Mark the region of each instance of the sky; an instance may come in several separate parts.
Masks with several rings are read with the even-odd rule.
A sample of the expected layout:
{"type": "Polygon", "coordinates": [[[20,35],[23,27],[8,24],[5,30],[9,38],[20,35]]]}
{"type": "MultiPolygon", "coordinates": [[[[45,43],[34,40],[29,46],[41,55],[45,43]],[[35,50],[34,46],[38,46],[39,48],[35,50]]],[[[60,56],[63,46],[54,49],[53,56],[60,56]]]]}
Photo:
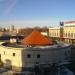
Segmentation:
{"type": "Polygon", "coordinates": [[[59,26],[59,22],[62,21],[64,21],[75,20],[75,0],[0,0],[0,26],[2,26],[6,27],[10,25],[15,25],[17,27],[26,27],[41,26],[46,26],[50,27],[55,26],[53,27],[58,26],[59,26]]]}

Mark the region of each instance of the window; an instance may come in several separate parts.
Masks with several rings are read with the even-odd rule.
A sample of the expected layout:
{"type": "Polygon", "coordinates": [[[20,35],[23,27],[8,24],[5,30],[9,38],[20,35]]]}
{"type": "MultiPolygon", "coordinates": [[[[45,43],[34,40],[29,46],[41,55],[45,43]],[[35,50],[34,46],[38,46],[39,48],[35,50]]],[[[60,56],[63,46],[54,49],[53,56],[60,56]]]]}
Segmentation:
{"type": "Polygon", "coordinates": [[[67,52],[65,50],[65,55],[67,55],[67,52]]]}
{"type": "Polygon", "coordinates": [[[70,33],[68,33],[68,37],[70,37],[70,33]]]}
{"type": "Polygon", "coordinates": [[[67,38],[67,34],[66,32],[66,36],[67,38]]]}
{"type": "Polygon", "coordinates": [[[4,54],[5,56],[5,52],[4,50],[4,54]]]}
{"type": "Polygon", "coordinates": [[[56,37],[56,32],[55,35],[56,37]]]}
{"type": "Polygon", "coordinates": [[[36,64],[39,64],[39,62],[36,62],[36,64]]]}
{"type": "Polygon", "coordinates": [[[39,55],[38,53],[37,58],[40,58],[40,54],[39,55]]]}
{"type": "Polygon", "coordinates": [[[71,33],[71,37],[73,37],[73,33],[71,33]]]}
{"type": "Polygon", "coordinates": [[[57,35],[58,37],[58,33],[57,31],[57,35]]]}
{"type": "Polygon", "coordinates": [[[13,56],[15,56],[15,53],[13,53],[13,56]]]}
{"type": "Polygon", "coordinates": [[[63,34],[64,36],[65,38],[65,33],[63,34]]]}
{"type": "Polygon", "coordinates": [[[29,54],[28,53],[27,58],[31,58],[31,55],[29,54]]]}

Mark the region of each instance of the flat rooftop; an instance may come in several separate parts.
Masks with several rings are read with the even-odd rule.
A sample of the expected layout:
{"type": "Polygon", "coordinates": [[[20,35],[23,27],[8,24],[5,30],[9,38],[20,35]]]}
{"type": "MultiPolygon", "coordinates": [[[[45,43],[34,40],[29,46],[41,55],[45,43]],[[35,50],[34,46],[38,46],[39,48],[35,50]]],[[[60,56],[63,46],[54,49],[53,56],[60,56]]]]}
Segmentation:
{"type": "Polygon", "coordinates": [[[2,45],[6,47],[19,48],[41,48],[42,49],[47,48],[45,49],[50,48],[59,48],[69,46],[68,44],[63,44],[65,43],[59,44],[50,45],[42,46],[29,46],[31,45],[27,46],[23,45],[20,43],[12,43],[6,42],[8,43],[2,43],[2,45]]]}

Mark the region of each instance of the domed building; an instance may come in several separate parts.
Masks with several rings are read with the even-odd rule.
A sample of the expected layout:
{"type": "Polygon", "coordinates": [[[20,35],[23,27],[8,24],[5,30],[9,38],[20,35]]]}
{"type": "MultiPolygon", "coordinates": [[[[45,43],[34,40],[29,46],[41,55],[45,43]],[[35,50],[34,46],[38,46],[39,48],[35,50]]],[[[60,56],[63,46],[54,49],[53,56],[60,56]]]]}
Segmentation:
{"type": "Polygon", "coordinates": [[[66,63],[70,61],[70,52],[71,46],[66,44],[62,44],[58,45],[59,44],[54,44],[53,40],[50,38],[44,36],[38,31],[34,30],[29,36],[24,38],[24,39],[19,42],[21,43],[18,43],[15,39],[11,39],[11,43],[2,43],[0,46],[0,56],[1,60],[4,64],[4,66],[11,66],[11,68],[16,70],[19,71],[24,70],[22,69],[26,70],[30,70],[35,68],[35,66],[36,66],[51,67],[49,66],[55,63],[58,63],[56,64],[61,63],[59,64],[64,63],[66,63]]]}

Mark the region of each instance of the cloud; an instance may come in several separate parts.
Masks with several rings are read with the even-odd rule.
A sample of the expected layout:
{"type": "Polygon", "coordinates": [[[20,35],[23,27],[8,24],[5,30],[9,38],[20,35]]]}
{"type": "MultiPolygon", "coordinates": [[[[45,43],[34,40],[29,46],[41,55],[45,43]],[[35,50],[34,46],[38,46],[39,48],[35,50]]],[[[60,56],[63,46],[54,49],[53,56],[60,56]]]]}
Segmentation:
{"type": "MultiPolygon", "coordinates": [[[[6,15],[10,13],[15,6],[18,0],[6,0],[5,6],[7,6],[4,8],[6,8],[4,12],[4,15],[6,15]]],[[[5,1],[5,0],[4,0],[4,1],[5,1]]]]}

